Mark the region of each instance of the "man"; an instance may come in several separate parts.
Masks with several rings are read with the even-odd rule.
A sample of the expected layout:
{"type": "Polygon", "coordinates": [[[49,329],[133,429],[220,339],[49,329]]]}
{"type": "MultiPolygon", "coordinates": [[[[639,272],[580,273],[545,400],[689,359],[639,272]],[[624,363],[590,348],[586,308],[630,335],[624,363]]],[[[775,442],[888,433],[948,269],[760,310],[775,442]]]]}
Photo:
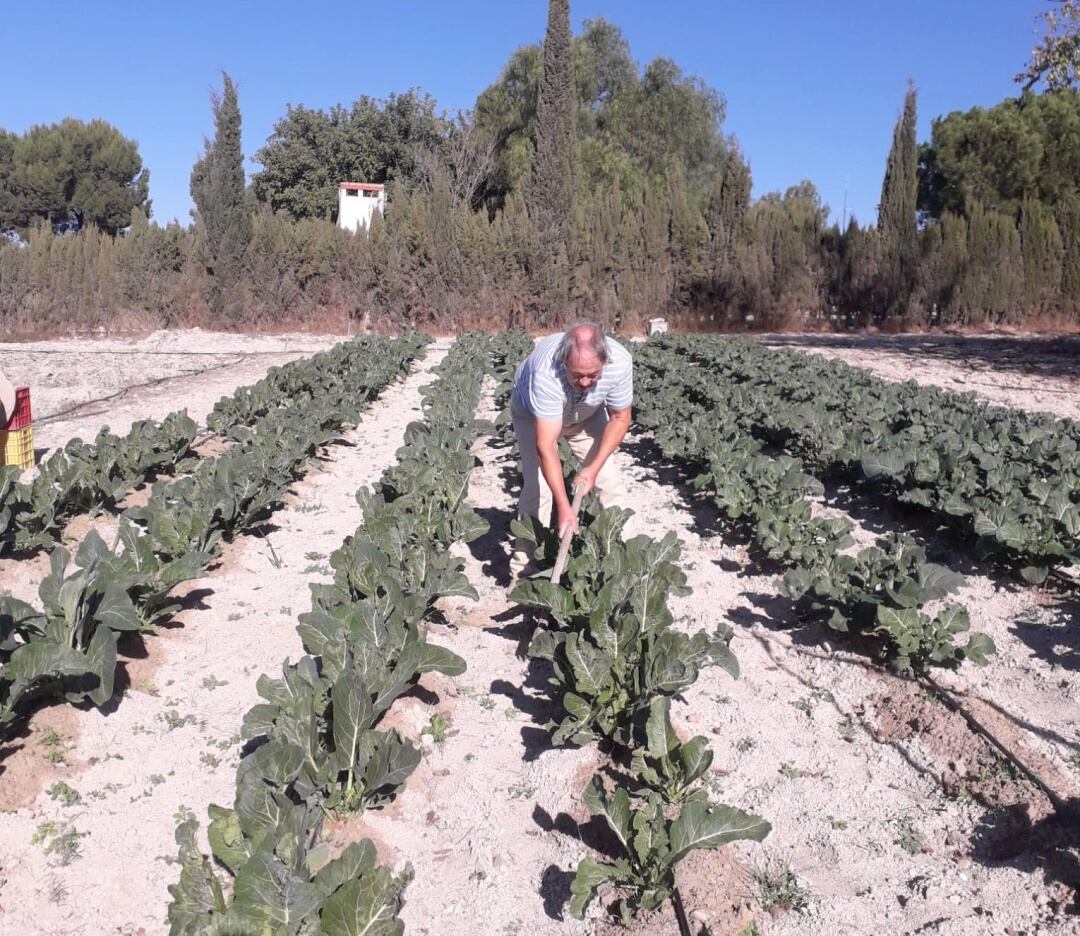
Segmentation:
{"type": "MultiPolygon", "coordinates": [[[[565,437],[581,465],[573,487],[585,493],[594,489],[606,507],[621,495],[621,480],[610,456],[622,442],[631,420],[632,386],[632,360],[628,351],[604,333],[599,325],[588,323],[542,339],[516,372],[511,413],[522,461],[523,483],[517,516],[531,515],[548,524],[554,503],[556,528],[561,536],[567,528],[577,531],[578,525],[566,493],[558,450],[558,440],[565,437]]],[[[511,565],[512,571],[520,574],[529,559],[522,543],[516,543],[511,565]]]]}

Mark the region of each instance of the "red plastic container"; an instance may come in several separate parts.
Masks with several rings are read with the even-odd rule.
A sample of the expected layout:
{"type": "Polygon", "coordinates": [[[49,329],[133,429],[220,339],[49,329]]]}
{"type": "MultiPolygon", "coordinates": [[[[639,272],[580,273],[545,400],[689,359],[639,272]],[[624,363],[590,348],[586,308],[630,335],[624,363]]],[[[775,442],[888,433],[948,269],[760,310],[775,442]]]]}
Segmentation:
{"type": "Polygon", "coordinates": [[[28,387],[18,387],[16,391],[16,401],[14,411],[9,421],[2,428],[8,431],[15,431],[32,425],[30,390],[28,387]]]}

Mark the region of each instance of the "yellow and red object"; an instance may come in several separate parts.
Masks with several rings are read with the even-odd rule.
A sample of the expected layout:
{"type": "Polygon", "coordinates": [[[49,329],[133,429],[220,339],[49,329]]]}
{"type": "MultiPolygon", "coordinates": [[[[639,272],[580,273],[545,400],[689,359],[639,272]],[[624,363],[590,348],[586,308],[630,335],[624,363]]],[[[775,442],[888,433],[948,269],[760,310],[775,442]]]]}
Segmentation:
{"type": "Polygon", "coordinates": [[[7,423],[0,431],[0,464],[18,466],[21,470],[33,467],[35,463],[34,454],[30,390],[26,387],[16,388],[16,402],[13,414],[7,423]]]}

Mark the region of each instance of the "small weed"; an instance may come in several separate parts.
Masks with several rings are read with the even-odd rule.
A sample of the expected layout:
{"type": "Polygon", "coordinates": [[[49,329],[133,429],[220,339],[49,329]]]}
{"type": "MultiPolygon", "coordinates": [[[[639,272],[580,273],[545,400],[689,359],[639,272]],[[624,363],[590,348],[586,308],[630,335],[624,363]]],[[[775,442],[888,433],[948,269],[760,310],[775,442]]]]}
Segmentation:
{"type": "Polygon", "coordinates": [[[465,754],[463,760],[466,762],[470,762],[476,759],[476,755],[470,752],[465,754]]]}
{"type": "Polygon", "coordinates": [[[325,554],[317,551],[309,551],[304,554],[304,558],[312,562],[316,562],[325,558],[326,558],[325,554]]]}
{"type": "Polygon", "coordinates": [[[242,741],[242,737],[238,734],[235,734],[230,737],[210,741],[210,744],[220,750],[226,750],[238,744],[242,741]]]}
{"type": "Polygon", "coordinates": [[[137,687],[138,690],[148,695],[155,697],[159,696],[159,690],[153,678],[147,677],[140,681],[137,687]]]}
{"type": "Polygon", "coordinates": [[[760,936],[760,932],[755,921],[751,920],[744,928],[740,930],[737,936],[760,936]]]}
{"type": "Polygon", "coordinates": [[[91,791],[86,795],[90,798],[96,800],[102,800],[121,789],[121,785],[114,783],[108,783],[97,789],[91,791]]]}
{"type": "Polygon", "coordinates": [[[273,543],[264,537],[264,539],[269,549],[269,561],[273,568],[277,569],[281,569],[283,565],[283,561],[274,548],[273,543]]]}
{"type": "Polygon", "coordinates": [[[789,762],[782,762],[778,770],[781,776],[787,779],[797,779],[803,775],[799,769],[789,762]]]}
{"type": "Polygon", "coordinates": [[[925,849],[926,845],[924,836],[914,827],[910,819],[904,818],[897,821],[896,826],[897,835],[893,842],[910,855],[921,854],[925,849]]]}
{"type": "Polygon", "coordinates": [[[481,882],[485,880],[487,876],[483,870],[476,870],[470,874],[469,879],[471,881],[481,882]]]}
{"type": "Polygon", "coordinates": [[[1080,753],[1074,753],[1068,758],[1067,763],[1070,768],[1076,772],[1080,772],[1080,753]]]}
{"type": "Polygon", "coordinates": [[[174,825],[180,825],[187,821],[191,821],[197,818],[193,810],[186,806],[181,804],[175,812],[173,817],[174,825]]]}
{"type": "Polygon", "coordinates": [[[482,697],[479,701],[480,706],[487,711],[493,711],[497,704],[495,700],[490,695],[482,697]]]}
{"type": "Polygon", "coordinates": [[[504,716],[509,720],[513,720],[517,718],[519,713],[518,710],[515,706],[511,705],[504,710],[504,716]]]}
{"type": "Polygon", "coordinates": [[[47,898],[51,904],[62,904],[68,896],[68,891],[64,883],[56,877],[50,877],[47,887],[47,898]]]}
{"type": "Polygon", "coordinates": [[[767,911],[780,910],[798,911],[804,909],[807,905],[809,894],[798,882],[793,870],[786,862],[774,868],[756,866],[753,870],[753,876],[757,887],[758,899],[763,909],[767,911]]]}
{"type": "Polygon", "coordinates": [[[45,758],[51,764],[55,765],[66,764],[66,755],[70,745],[70,738],[59,734],[50,728],[42,736],[40,743],[45,752],[45,758]]]}
{"type": "Polygon", "coordinates": [[[283,606],[279,609],[279,613],[287,617],[292,617],[292,611],[291,607],[287,606],[283,606]]]}
{"type": "Polygon", "coordinates": [[[82,798],[79,792],[63,781],[57,781],[46,791],[51,799],[60,801],[64,806],[69,807],[74,805],[80,802],[82,798]]]}
{"type": "Polygon", "coordinates": [[[837,819],[831,816],[826,816],[826,820],[829,822],[830,826],[833,830],[846,830],[848,827],[848,821],[837,819]]]}
{"type": "Polygon", "coordinates": [[[184,727],[188,725],[197,725],[201,727],[205,724],[192,714],[181,715],[177,712],[169,711],[157,714],[157,720],[161,721],[165,726],[167,731],[173,731],[184,727]]]}
{"type": "Polygon", "coordinates": [[[313,574],[329,575],[332,571],[329,566],[317,563],[313,563],[302,570],[302,574],[308,575],[313,574]]]}
{"type": "Polygon", "coordinates": [[[243,616],[240,612],[232,612],[227,617],[227,622],[234,622],[242,620],[243,616]]]}
{"type": "Polygon", "coordinates": [[[449,734],[451,726],[451,722],[446,716],[437,712],[432,715],[428,725],[421,730],[421,735],[430,735],[436,744],[440,744],[444,742],[449,734]]]}
{"type": "Polygon", "coordinates": [[[721,705],[726,705],[731,703],[731,697],[726,695],[720,695],[712,697],[714,702],[721,705]]]}
{"type": "Polygon", "coordinates": [[[814,711],[813,704],[810,698],[806,698],[788,703],[794,708],[802,712],[808,718],[812,719],[814,711]]]}
{"type": "Polygon", "coordinates": [[[201,682],[202,688],[206,690],[211,691],[221,687],[227,686],[228,682],[223,680],[219,680],[215,675],[211,674],[211,675],[204,677],[201,682]]]}
{"type": "Polygon", "coordinates": [[[315,503],[313,504],[305,504],[297,505],[294,509],[300,513],[316,513],[323,512],[326,508],[321,504],[315,503]]]}
{"type": "Polygon", "coordinates": [[[850,715],[845,715],[840,721],[838,725],[838,732],[841,739],[847,742],[854,742],[856,735],[856,731],[854,722],[850,715]]]}
{"type": "Polygon", "coordinates": [[[736,742],[736,751],[740,753],[746,753],[755,747],[756,742],[751,737],[745,737],[736,742]]]}
{"type": "Polygon", "coordinates": [[[213,769],[218,767],[221,762],[220,757],[208,751],[205,751],[200,754],[200,763],[201,763],[213,769]]]}
{"type": "Polygon", "coordinates": [[[38,825],[30,842],[35,845],[44,845],[43,850],[46,855],[52,856],[54,863],[60,866],[68,866],[81,856],[80,839],[87,835],[76,830],[73,825],[46,820],[38,825]]]}
{"type": "Polygon", "coordinates": [[[536,791],[535,787],[523,782],[507,788],[507,792],[511,799],[529,799],[535,796],[536,791]]]}

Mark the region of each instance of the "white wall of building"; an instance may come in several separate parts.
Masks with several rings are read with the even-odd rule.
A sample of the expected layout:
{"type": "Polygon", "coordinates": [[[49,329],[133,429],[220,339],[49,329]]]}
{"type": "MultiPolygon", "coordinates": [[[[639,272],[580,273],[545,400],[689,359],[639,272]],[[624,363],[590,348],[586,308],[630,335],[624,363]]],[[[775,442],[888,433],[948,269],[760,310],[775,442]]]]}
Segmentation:
{"type": "Polygon", "coordinates": [[[380,213],[385,210],[386,192],[382,190],[376,192],[339,187],[339,200],[337,224],[341,228],[356,232],[362,226],[370,226],[373,214],[377,209],[380,213]]]}

